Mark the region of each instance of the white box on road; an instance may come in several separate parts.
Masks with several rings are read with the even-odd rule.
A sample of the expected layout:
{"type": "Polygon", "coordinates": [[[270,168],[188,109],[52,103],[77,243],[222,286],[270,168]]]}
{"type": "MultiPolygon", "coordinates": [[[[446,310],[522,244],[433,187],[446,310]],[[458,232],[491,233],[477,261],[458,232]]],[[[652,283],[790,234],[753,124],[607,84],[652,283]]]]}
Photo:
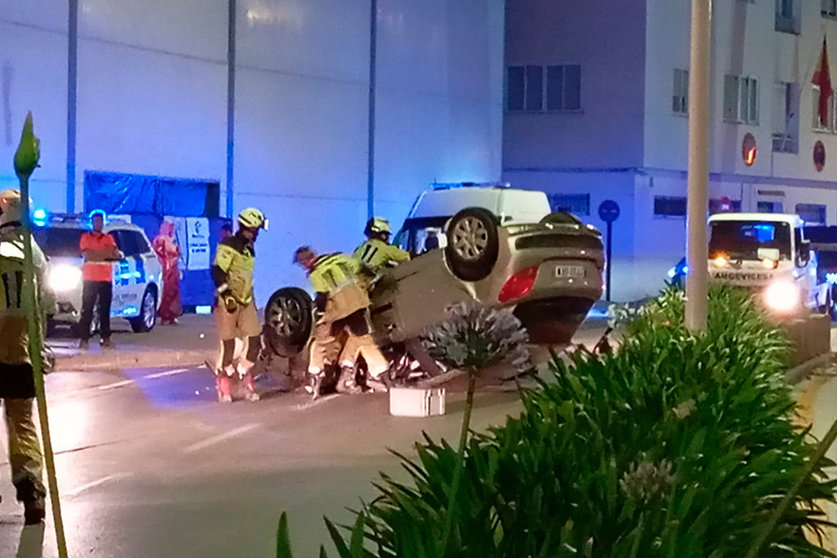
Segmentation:
{"type": "Polygon", "coordinates": [[[444,388],[431,388],[425,389],[392,387],[389,392],[390,402],[390,414],[394,416],[419,417],[445,415],[445,405],[446,393],[444,388]]]}

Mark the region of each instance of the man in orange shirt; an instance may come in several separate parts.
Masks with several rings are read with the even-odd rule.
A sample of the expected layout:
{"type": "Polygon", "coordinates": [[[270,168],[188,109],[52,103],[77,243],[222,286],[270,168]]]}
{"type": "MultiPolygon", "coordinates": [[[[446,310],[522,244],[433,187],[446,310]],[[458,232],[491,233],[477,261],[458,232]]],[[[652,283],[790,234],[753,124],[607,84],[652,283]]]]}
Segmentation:
{"type": "Polygon", "coordinates": [[[90,328],[94,310],[98,299],[99,306],[100,334],[102,347],[113,348],[110,336],[110,314],[112,298],[112,262],[120,259],[121,255],[112,235],[103,232],[104,222],[104,211],[96,210],[91,213],[92,231],[84,233],[80,240],[80,246],[84,259],[82,270],[83,281],[82,311],[79,326],[80,341],[79,348],[87,350],[90,334],[90,328]]]}

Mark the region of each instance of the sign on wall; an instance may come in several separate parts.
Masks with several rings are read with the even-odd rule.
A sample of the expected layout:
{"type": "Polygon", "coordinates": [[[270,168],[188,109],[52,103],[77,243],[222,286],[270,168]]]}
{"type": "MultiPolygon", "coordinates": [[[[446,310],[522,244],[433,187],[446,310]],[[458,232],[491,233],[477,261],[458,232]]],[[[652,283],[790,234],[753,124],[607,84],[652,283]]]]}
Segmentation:
{"type": "Polygon", "coordinates": [[[209,269],[210,252],[209,245],[209,224],[207,218],[199,217],[187,217],[186,224],[188,239],[188,270],[200,270],[209,269]]]}

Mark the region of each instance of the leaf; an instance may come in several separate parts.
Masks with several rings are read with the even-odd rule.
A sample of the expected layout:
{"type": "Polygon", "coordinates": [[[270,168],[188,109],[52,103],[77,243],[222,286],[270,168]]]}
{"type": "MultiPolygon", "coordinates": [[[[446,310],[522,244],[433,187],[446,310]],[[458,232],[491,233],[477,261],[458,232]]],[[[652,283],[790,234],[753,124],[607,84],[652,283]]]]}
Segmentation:
{"type": "Polygon", "coordinates": [[[293,558],[293,554],[291,549],[290,538],[286,513],[284,511],[280,517],[277,532],[277,547],[276,558],[293,558]]]}

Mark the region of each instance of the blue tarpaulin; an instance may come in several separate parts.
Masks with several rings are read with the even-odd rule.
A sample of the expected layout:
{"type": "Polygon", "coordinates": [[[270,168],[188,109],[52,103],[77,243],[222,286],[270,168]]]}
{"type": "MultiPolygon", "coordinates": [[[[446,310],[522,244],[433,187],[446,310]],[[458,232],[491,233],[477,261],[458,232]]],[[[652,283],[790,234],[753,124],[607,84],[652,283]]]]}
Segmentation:
{"type": "MultiPolygon", "coordinates": [[[[209,221],[211,258],[214,258],[214,251],[220,236],[220,228],[226,220],[217,217],[218,200],[218,182],[196,179],[186,179],[110,172],[86,171],[84,177],[84,201],[85,213],[98,209],[110,214],[130,215],[132,222],[142,228],[151,241],[156,237],[164,217],[207,217],[209,221]]],[[[214,286],[208,269],[194,270],[182,269],[181,297],[184,307],[212,304],[214,286]]],[[[181,246],[181,250],[186,250],[186,246],[181,246]]]]}

